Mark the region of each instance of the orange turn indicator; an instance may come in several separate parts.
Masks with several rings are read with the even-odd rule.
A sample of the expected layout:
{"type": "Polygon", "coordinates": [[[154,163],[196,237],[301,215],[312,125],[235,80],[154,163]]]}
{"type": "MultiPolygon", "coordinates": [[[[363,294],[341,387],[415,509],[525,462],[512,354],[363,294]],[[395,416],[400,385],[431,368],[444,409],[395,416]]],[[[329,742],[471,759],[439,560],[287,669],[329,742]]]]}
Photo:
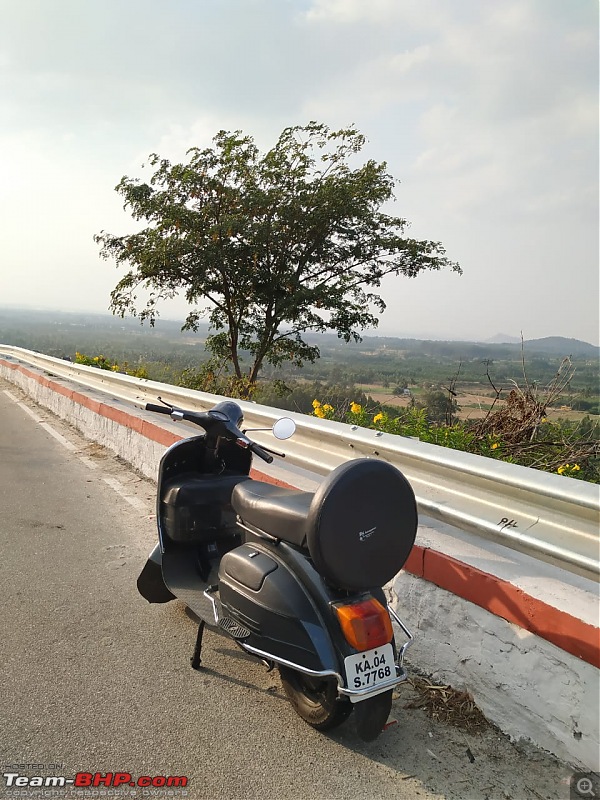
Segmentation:
{"type": "Polygon", "coordinates": [[[363,651],[382,646],[390,642],[394,636],[391,621],[387,609],[374,597],[354,604],[334,606],[343,633],[348,643],[359,651],[363,651]]]}

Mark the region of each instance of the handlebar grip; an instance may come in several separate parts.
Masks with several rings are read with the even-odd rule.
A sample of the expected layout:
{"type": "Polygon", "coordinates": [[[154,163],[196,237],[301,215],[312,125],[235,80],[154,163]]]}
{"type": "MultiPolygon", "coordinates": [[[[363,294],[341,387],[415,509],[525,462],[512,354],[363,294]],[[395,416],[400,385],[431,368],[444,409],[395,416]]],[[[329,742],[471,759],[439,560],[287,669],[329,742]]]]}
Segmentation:
{"type": "Polygon", "coordinates": [[[273,462],[273,456],[266,451],[262,449],[259,445],[253,442],[250,447],[251,451],[262,459],[269,464],[273,462]]]}
{"type": "Polygon", "coordinates": [[[149,403],[145,405],[145,410],[157,413],[161,413],[165,414],[170,415],[172,410],[171,408],[163,405],[158,405],[149,403]]]}

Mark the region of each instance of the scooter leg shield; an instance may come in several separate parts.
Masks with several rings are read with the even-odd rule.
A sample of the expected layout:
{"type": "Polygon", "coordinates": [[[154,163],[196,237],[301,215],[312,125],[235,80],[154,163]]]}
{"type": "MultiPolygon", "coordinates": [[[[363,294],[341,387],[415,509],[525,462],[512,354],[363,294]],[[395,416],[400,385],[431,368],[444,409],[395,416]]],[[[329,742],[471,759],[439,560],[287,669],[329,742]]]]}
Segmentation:
{"type": "Polygon", "coordinates": [[[137,580],[137,587],[140,594],[150,603],[166,603],[176,598],[167,587],[164,582],[162,571],[162,562],[160,548],[157,544],[148,559],[137,580]]]}

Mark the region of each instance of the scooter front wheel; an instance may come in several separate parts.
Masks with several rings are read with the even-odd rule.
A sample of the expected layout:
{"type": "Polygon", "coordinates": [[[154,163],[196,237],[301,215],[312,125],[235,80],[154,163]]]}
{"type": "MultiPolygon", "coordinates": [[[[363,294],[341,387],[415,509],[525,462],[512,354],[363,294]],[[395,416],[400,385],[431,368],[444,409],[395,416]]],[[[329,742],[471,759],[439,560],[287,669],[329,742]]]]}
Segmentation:
{"type": "Polygon", "coordinates": [[[344,722],[352,711],[352,704],[344,699],[338,699],[337,684],[335,680],[326,680],[312,678],[289,668],[279,666],[280,677],[286,694],[295,710],[301,718],[314,728],[322,731],[334,728],[344,722]]]}

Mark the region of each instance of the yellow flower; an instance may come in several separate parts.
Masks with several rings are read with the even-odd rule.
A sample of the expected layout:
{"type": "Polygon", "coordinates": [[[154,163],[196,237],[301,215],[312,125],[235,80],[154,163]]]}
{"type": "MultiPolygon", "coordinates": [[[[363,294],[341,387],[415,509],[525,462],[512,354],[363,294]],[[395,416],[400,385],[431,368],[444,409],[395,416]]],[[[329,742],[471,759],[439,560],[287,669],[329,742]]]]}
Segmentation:
{"type": "Polygon", "coordinates": [[[97,356],[93,358],[93,360],[96,364],[99,360],[99,357],[97,356]]]}
{"type": "Polygon", "coordinates": [[[322,406],[322,410],[326,413],[333,412],[333,410],[334,410],[332,406],[328,404],[326,404],[322,406]]]}
{"type": "Polygon", "coordinates": [[[314,413],[317,417],[322,418],[326,417],[325,416],[325,412],[321,406],[320,405],[314,408],[314,413]]]}
{"type": "Polygon", "coordinates": [[[575,472],[580,470],[580,466],[577,464],[575,464],[571,469],[571,471],[575,472]]]}
{"type": "Polygon", "coordinates": [[[361,405],[356,403],[357,402],[352,402],[350,408],[351,412],[354,414],[358,414],[362,412],[362,407],[361,405]]]}
{"type": "Polygon", "coordinates": [[[385,418],[383,413],[379,412],[378,414],[374,416],[373,421],[375,423],[379,422],[384,420],[385,418]]]}
{"type": "Polygon", "coordinates": [[[558,473],[562,475],[569,467],[569,464],[565,464],[565,465],[560,466],[557,471],[558,473]]]}
{"type": "Polygon", "coordinates": [[[499,447],[499,443],[494,443],[491,445],[491,449],[497,449],[499,447]]]}
{"type": "Polygon", "coordinates": [[[312,403],[313,408],[316,409],[320,407],[321,405],[321,404],[318,400],[314,399],[312,403]]]}

